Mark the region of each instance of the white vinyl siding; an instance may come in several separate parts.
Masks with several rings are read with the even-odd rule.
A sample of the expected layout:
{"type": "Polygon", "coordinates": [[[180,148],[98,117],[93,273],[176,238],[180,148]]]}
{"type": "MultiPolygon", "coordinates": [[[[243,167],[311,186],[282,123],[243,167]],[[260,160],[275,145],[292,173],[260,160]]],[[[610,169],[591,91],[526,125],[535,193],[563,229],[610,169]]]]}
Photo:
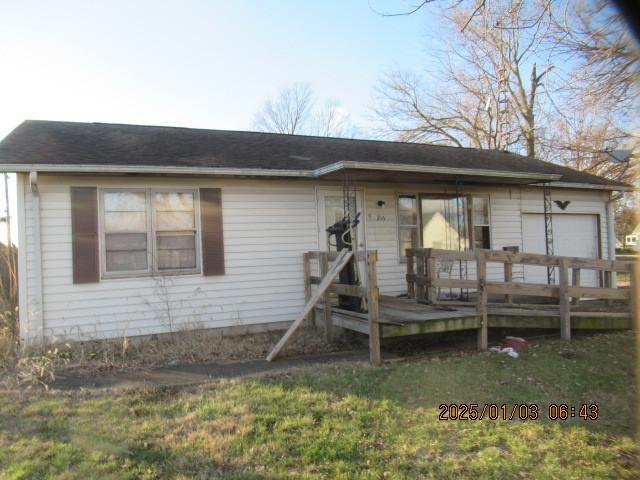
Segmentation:
{"type": "MultiPolygon", "coordinates": [[[[33,232],[34,227],[33,200],[26,176],[19,176],[24,183],[22,231],[25,242],[19,253],[25,256],[26,281],[20,284],[26,307],[21,313],[21,322],[28,327],[30,319],[41,309],[46,337],[87,339],[142,335],[196,328],[210,328],[292,321],[304,306],[304,290],[302,278],[302,252],[318,249],[317,187],[334,187],[340,189],[341,185],[299,180],[225,180],[197,177],[105,177],[41,175],[39,179],[41,218],[42,291],[43,310],[37,305],[36,272],[33,232]],[[72,273],[70,186],[84,186],[107,188],[149,189],[153,191],[184,190],[212,187],[222,189],[225,266],[225,275],[208,277],[198,274],[165,276],[161,275],[110,279],[91,284],[73,284],[72,273]]],[[[443,192],[443,186],[361,184],[364,197],[363,219],[367,249],[378,250],[378,282],[381,293],[394,295],[406,292],[405,264],[400,262],[398,239],[397,198],[398,194],[443,192]]],[[[536,188],[507,188],[469,187],[462,193],[470,195],[488,195],[490,203],[492,249],[500,249],[504,246],[522,246],[522,212],[542,212],[542,191],[536,188]]],[[[553,198],[572,201],[565,212],[599,214],[603,256],[607,251],[606,192],[556,189],[553,198]]],[[[499,265],[489,264],[489,277],[502,278],[503,272],[499,265]]],[[[518,270],[514,268],[514,275],[518,280],[518,270]]]]}
{"type": "MultiPolygon", "coordinates": [[[[46,337],[85,339],[140,335],[196,328],[211,328],[292,320],[304,305],[304,292],[302,284],[302,252],[318,249],[317,238],[315,192],[313,184],[246,181],[224,181],[177,179],[145,179],[145,186],[134,179],[43,176],[39,179],[41,200],[44,328],[46,337]],[[226,271],[224,276],[206,277],[200,275],[150,276],[109,279],[90,284],[72,284],[70,186],[92,185],[101,188],[179,188],[222,187],[226,271]]],[[[30,194],[26,193],[25,199],[27,230],[31,222],[30,194]]],[[[33,248],[31,237],[27,231],[27,252],[33,248]]]]}

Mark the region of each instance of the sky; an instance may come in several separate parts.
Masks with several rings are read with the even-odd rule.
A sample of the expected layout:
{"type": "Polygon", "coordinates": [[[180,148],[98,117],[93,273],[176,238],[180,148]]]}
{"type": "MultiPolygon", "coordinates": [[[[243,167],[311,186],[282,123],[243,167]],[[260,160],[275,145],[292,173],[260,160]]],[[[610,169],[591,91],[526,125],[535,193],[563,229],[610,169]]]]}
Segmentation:
{"type": "MultiPolygon", "coordinates": [[[[295,82],[308,82],[313,88],[318,104],[334,99],[348,113],[360,136],[367,136],[372,126],[371,111],[373,87],[384,72],[397,68],[412,68],[429,59],[428,35],[438,29],[427,9],[411,16],[383,17],[374,10],[392,13],[410,10],[414,1],[372,0],[294,1],[290,0],[218,1],[65,1],[45,2],[4,0],[1,4],[0,25],[0,140],[25,119],[123,123],[245,130],[252,129],[254,115],[266,99],[295,82]]],[[[15,213],[15,180],[11,178],[10,205],[15,213]]],[[[0,241],[6,240],[6,228],[0,224],[0,241]]],[[[3,191],[0,209],[5,210],[3,191]]]]}

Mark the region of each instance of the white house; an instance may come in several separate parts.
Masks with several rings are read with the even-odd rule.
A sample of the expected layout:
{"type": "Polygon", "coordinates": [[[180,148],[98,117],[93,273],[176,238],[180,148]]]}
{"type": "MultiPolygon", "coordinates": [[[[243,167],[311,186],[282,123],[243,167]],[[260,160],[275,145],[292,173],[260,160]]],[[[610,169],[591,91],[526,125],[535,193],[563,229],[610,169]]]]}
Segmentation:
{"type": "Polygon", "coordinates": [[[636,251],[640,250],[640,242],[638,241],[640,237],[640,225],[639,223],[630,234],[626,235],[625,234],[624,245],[625,248],[629,248],[636,251]]]}
{"type": "MultiPolygon", "coordinates": [[[[327,248],[326,227],[343,215],[345,182],[349,185],[350,206],[363,214],[357,237],[358,247],[378,250],[378,281],[382,294],[406,293],[404,249],[411,246],[445,246],[453,249],[518,247],[522,251],[546,253],[542,184],[551,185],[554,253],[561,255],[614,258],[615,244],[612,192],[629,186],[512,153],[428,145],[259,133],[88,123],[25,121],[0,143],[0,170],[18,173],[20,332],[25,342],[55,339],[93,339],[151,334],[190,328],[220,328],[241,325],[285,327],[303,307],[302,252],[327,248]]],[[[514,280],[547,281],[540,266],[514,272],[514,280]]],[[[500,278],[502,269],[488,272],[500,278]]]]}

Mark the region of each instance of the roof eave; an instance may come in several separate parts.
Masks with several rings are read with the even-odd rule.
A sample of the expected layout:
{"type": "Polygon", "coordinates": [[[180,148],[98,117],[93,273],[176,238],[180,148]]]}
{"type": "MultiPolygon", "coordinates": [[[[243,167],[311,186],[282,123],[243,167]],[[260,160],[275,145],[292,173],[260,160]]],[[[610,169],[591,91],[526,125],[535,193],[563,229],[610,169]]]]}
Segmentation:
{"type": "Polygon", "coordinates": [[[430,173],[445,174],[453,176],[479,176],[520,179],[533,181],[552,181],[561,179],[561,175],[557,174],[532,173],[482,169],[472,169],[416,165],[398,164],[367,162],[345,161],[340,161],[314,170],[314,176],[319,177],[342,170],[349,169],[375,170],[399,172],[414,173],[430,173]]]}
{"type": "Polygon", "coordinates": [[[69,165],[47,164],[22,164],[0,163],[0,172],[9,172],[24,173],[33,171],[53,173],[115,173],[175,174],[202,175],[237,176],[293,177],[313,177],[313,170],[262,169],[229,168],[209,167],[160,166],[122,165],[111,165],[79,164],[69,165]]]}
{"type": "Polygon", "coordinates": [[[631,192],[639,190],[631,185],[619,185],[597,184],[586,183],[564,182],[551,182],[549,186],[556,188],[556,187],[561,188],[588,189],[600,190],[613,191],[620,191],[631,192]]]}
{"type": "Polygon", "coordinates": [[[563,175],[557,174],[532,173],[492,170],[455,168],[432,166],[397,164],[386,164],[371,162],[340,161],[314,170],[306,170],[242,168],[164,166],[114,165],[79,164],[75,165],[63,164],[36,164],[0,163],[0,172],[29,172],[34,171],[56,173],[111,173],[115,174],[138,173],[154,174],[232,176],[281,177],[302,178],[321,178],[328,174],[348,169],[374,170],[413,173],[425,173],[444,174],[454,176],[476,176],[527,180],[532,183],[539,182],[550,182],[551,186],[563,188],[579,188],[618,191],[635,191],[634,187],[628,186],[564,182],[558,181],[563,175]]]}

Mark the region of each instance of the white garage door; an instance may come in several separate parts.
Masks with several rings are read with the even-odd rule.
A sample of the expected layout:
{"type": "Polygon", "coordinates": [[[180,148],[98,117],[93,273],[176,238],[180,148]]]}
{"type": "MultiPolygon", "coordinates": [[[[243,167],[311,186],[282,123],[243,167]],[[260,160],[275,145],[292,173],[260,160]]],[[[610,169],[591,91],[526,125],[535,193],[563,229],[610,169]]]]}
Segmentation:
{"type": "MultiPolygon", "coordinates": [[[[563,256],[599,258],[598,216],[594,215],[553,214],[553,232],[554,254],[563,256]]],[[[523,252],[545,254],[546,250],[543,214],[522,214],[523,228],[523,252]]],[[[525,282],[546,283],[546,267],[526,266],[525,271],[525,282]]],[[[598,274],[594,271],[582,270],[580,282],[582,286],[598,286],[598,274]]],[[[556,283],[558,275],[556,271],[556,283]]]]}

